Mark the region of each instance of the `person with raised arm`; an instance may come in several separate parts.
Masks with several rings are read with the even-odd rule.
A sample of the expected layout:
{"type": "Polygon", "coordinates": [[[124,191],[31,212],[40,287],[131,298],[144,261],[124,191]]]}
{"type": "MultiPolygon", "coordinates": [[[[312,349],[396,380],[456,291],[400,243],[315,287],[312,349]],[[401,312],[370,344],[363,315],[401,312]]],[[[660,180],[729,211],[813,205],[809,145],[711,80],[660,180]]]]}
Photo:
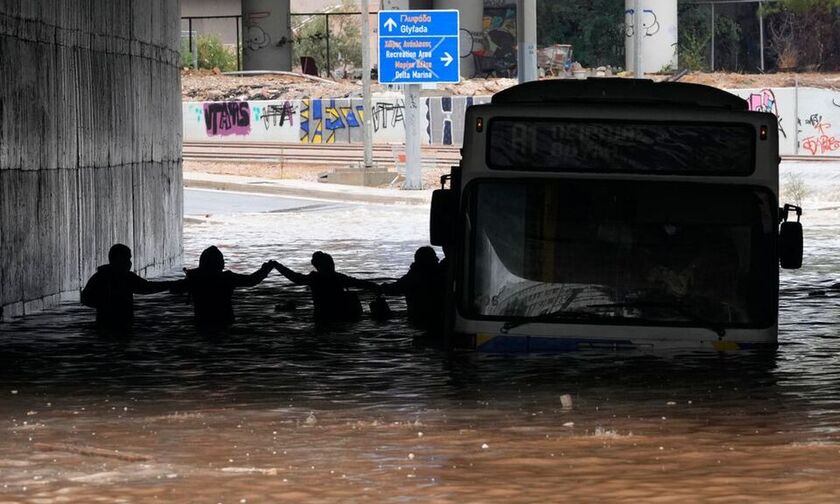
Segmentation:
{"type": "Polygon", "coordinates": [[[285,277],[297,285],[305,285],[310,288],[314,305],[314,315],[317,322],[339,322],[360,320],[362,313],[361,304],[357,295],[347,289],[353,287],[378,292],[378,285],[369,281],[357,279],[335,271],[335,263],[330,255],[321,251],[316,251],[312,256],[311,263],[315,270],[307,274],[298,273],[279,263],[275,263],[275,268],[285,277]]]}

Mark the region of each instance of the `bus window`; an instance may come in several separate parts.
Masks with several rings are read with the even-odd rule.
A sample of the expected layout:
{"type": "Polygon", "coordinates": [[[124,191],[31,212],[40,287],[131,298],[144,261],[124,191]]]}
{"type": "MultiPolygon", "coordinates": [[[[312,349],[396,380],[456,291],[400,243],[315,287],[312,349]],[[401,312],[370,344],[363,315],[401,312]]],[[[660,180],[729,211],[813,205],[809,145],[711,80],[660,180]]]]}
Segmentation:
{"type": "Polygon", "coordinates": [[[468,185],[472,230],[465,260],[470,265],[466,288],[462,289],[461,309],[476,318],[495,319],[542,317],[551,314],[575,320],[610,319],[620,323],[675,324],[703,321],[731,326],[769,327],[775,319],[776,274],[775,241],[772,195],[757,187],[671,182],[587,181],[563,179],[534,179],[526,181],[478,180],[468,185]]]}

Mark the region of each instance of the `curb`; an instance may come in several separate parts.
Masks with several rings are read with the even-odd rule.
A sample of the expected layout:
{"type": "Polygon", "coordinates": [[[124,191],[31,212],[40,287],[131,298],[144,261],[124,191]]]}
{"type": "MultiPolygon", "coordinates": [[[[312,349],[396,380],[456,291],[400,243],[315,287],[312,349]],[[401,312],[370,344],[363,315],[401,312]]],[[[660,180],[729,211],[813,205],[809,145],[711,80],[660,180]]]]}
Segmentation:
{"type": "Polygon", "coordinates": [[[239,192],[309,198],[341,202],[388,204],[427,205],[431,203],[431,192],[413,193],[404,195],[359,193],[350,191],[331,189],[327,188],[321,189],[285,186],[257,179],[247,183],[184,177],[184,188],[206,189],[224,191],[235,191],[239,192]]]}

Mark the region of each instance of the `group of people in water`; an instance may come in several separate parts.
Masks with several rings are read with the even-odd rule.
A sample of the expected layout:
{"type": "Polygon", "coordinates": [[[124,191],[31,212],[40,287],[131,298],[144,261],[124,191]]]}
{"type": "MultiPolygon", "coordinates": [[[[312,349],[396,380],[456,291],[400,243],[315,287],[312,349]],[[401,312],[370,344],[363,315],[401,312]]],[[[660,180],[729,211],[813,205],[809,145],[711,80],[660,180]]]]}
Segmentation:
{"type": "Polygon", "coordinates": [[[325,252],[317,251],[312,256],[311,263],[314,269],[306,274],[296,272],[274,260],[266,262],[251,274],[241,274],[226,270],[224,255],[213,245],[201,252],[198,268],[185,269],[185,278],[171,281],[148,281],[131,271],[131,249],[124,244],[114,244],[108,254],[109,263],[99,267],[81,292],[81,303],[97,310],[97,325],[104,330],[122,330],[130,328],[134,317],[134,295],[169,291],[174,294],[187,294],[193,304],[196,324],[200,327],[217,328],[228,326],[235,321],[232,299],[234,290],[239,287],[252,287],[258,285],[274,270],[296,285],[308,286],[312,296],[315,320],[319,322],[349,322],[359,320],[363,313],[359,297],[352,289],[360,289],[372,292],[377,296],[377,301],[371,305],[373,315],[383,317],[388,310],[382,295],[405,296],[408,319],[412,324],[425,329],[434,329],[442,324],[446,269],[446,259],[439,261],[434,249],[428,246],[421,247],[415,252],[414,261],[407,273],[395,282],[379,284],[337,272],[333,258],[325,252]]]}

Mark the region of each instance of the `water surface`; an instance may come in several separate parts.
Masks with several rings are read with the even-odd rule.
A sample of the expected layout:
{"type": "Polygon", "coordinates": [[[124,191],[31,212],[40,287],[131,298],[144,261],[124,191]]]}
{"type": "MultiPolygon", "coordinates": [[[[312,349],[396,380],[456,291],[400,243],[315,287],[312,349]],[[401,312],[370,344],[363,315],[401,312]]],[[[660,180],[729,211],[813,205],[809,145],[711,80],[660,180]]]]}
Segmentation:
{"type": "MultiPolygon", "coordinates": [[[[138,297],[135,334],[122,339],[100,338],[93,329],[91,311],[74,305],[0,326],[0,502],[253,502],[354,501],[429,502],[668,501],[689,500],[825,502],[840,499],[840,333],[840,296],[822,288],[840,277],[840,225],[826,212],[806,225],[806,268],[782,274],[779,350],[761,353],[671,355],[616,352],[505,356],[442,352],[417,340],[421,334],[406,326],[400,300],[390,302],[399,315],[385,324],[366,320],[350,326],[317,327],[313,324],[308,293],[274,274],[257,288],[241,291],[236,298],[237,326],[215,336],[197,333],[191,323],[191,309],[184,299],[161,295],[138,297]],[[298,310],[275,312],[274,304],[291,300],[300,303],[298,310]],[[561,403],[563,393],[572,396],[571,409],[561,403]]],[[[221,212],[215,206],[202,208],[200,218],[185,227],[185,265],[193,266],[205,245],[218,245],[234,271],[250,272],[272,257],[305,272],[312,250],[332,252],[340,271],[378,280],[402,275],[427,233],[426,208],[366,205],[314,205],[296,209],[260,201],[259,213],[221,212]]]]}

